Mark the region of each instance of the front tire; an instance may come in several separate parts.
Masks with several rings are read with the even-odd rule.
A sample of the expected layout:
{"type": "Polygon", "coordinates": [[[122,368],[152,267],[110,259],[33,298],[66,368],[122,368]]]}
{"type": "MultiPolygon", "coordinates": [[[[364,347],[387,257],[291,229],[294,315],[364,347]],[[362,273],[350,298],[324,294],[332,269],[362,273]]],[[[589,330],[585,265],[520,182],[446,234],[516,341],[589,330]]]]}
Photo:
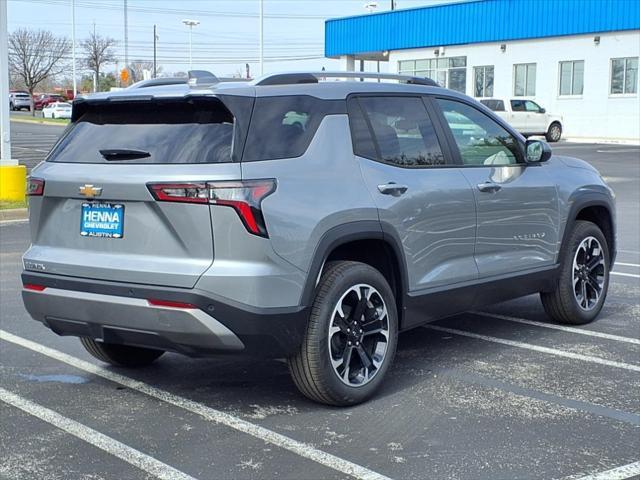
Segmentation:
{"type": "Polygon", "coordinates": [[[558,281],[553,292],[541,292],[541,300],[547,315],[557,322],[578,325],[589,323],[595,319],[601,310],[607,294],[609,281],[610,259],[608,244],[600,228],[592,222],[577,220],[569,236],[567,245],[563,253],[558,281]]]}
{"type": "Polygon", "coordinates": [[[317,288],[304,340],[298,352],[288,360],[291,375],[298,389],[311,400],[328,405],[345,406],[358,404],[368,399],[377,391],[394,358],[397,344],[398,318],[394,295],[387,281],[379,271],[364,263],[349,261],[327,263],[317,288]]]}
{"type": "Polygon", "coordinates": [[[557,122],[553,122],[550,126],[545,136],[547,141],[548,142],[553,143],[557,142],[561,139],[562,133],[562,126],[557,122]]]}
{"type": "Polygon", "coordinates": [[[134,368],[147,366],[152,363],[164,353],[164,351],[139,347],[107,343],[97,341],[90,338],[81,337],[80,340],[86,351],[99,360],[116,366],[134,368]]]}

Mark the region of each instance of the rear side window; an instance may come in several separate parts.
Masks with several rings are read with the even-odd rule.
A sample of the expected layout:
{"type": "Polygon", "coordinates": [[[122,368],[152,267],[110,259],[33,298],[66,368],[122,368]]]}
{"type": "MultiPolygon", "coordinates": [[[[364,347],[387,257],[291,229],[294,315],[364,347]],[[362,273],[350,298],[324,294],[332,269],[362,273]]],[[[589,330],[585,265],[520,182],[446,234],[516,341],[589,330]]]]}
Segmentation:
{"type": "Polygon", "coordinates": [[[425,105],[420,97],[400,97],[387,96],[383,97],[360,97],[358,100],[367,119],[374,137],[379,159],[388,163],[404,167],[415,167],[444,165],[445,161],[434,127],[427,113],[425,105]]]}
{"type": "Polygon", "coordinates": [[[348,111],[354,154],[359,156],[376,160],[378,159],[376,148],[372,135],[359,103],[355,98],[348,101],[348,111]]]}
{"type": "MultiPolygon", "coordinates": [[[[256,99],[242,161],[252,161],[299,157],[304,154],[315,134],[324,116],[330,113],[339,113],[334,102],[322,100],[311,96],[298,95],[288,96],[260,97],[256,99]]],[[[344,102],[340,110],[344,111],[344,102]]]]}
{"type": "Polygon", "coordinates": [[[505,108],[504,101],[502,100],[484,99],[486,100],[480,100],[480,104],[481,103],[493,111],[505,111],[505,108]]]}
{"type": "Polygon", "coordinates": [[[195,101],[174,100],[170,101],[120,102],[89,105],[51,152],[48,161],[71,163],[124,163],[147,164],[230,163],[234,128],[234,117],[218,98],[208,98],[195,101]],[[113,152],[105,156],[104,152],[113,152]]]}

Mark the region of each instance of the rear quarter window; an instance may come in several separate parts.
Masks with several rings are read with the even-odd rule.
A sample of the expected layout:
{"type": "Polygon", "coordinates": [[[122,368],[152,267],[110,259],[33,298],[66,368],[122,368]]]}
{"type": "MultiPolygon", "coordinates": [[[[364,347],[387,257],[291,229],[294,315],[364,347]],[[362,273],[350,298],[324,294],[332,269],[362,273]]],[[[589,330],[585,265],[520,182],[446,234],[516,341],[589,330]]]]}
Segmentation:
{"type": "Polygon", "coordinates": [[[344,101],[324,100],[309,96],[301,95],[288,96],[260,97],[256,99],[250,125],[242,161],[256,161],[298,157],[304,154],[315,134],[322,120],[327,114],[338,113],[345,113],[344,101]]]}

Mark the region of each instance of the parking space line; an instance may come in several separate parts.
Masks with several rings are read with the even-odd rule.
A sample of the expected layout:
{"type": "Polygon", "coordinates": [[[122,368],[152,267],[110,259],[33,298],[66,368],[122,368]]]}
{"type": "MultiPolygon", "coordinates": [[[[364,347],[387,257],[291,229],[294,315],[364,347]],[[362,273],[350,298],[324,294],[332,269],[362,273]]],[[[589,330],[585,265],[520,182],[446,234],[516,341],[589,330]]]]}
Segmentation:
{"type": "Polygon", "coordinates": [[[631,263],[619,262],[615,262],[615,265],[625,266],[634,267],[640,267],[640,264],[631,263]]]}
{"type": "Polygon", "coordinates": [[[65,417],[54,411],[24,398],[0,387],[0,400],[64,431],[126,462],[149,474],[163,480],[195,480],[193,477],[170,466],[123,443],[69,418],[65,417]]]}
{"type": "Polygon", "coordinates": [[[619,272],[613,272],[612,270],[611,275],[613,275],[622,276],[636,278],[640,278],[640,275],[638,274],[634,274],[619,272]]]}
{"type": "Polygon", "coordinates": [[[607,366],[636,372],[640,372],[640,366],[621,362],[613,361],[597,357],[570,352],[553,348],[520,342],[466,331],[433,325],[425,325],[424,328],[458,335],[506,345],[553,355],[607,366]]]}
{"type": "Polygon", "coordinates": [[[309,445],[219,410],[207,406],[123,375],[111,371],[91,363],[0,329],[0,339],[10,342],[44,355],[84,371],[101,377],[164,402],[193,413],[209,421],[231,428],[269,443],[344,474],[363,480],[391,480],[387,477],[367,468],[328,453],[309,445]]]}
{"type": "Polygon", "coordinates": [[[593,474],[578,478],[577,480],[624,480],[636,478],[640,475],[640,461],[602,472],[593,474]]]}
{"type": "Polygon", "coordinates": [[[589,336],[633,344],[640,345],[640,339],[622,336],[589,330],[542,322],[519,318],[505,315],[486,312],[479,312],[473,311],[468,313],[495,318],[507,321],[552,329],[589,336]]]}
{"type": "Polygon", "coordinates": [[[546,403],[558,405],[566,408],[583,412],[593,415],[604,417],[636,426],[640,426],[640,415],[583,401],[566,398],[521,386],[504,382],[500,380],[486,377],[476,373],[469,373],[454,369],[449,369],[442,371],[438,371],[438,375],[458,380],[475,385],[479,385],[509,393],[522,397],[541,401],[546,403]]]}

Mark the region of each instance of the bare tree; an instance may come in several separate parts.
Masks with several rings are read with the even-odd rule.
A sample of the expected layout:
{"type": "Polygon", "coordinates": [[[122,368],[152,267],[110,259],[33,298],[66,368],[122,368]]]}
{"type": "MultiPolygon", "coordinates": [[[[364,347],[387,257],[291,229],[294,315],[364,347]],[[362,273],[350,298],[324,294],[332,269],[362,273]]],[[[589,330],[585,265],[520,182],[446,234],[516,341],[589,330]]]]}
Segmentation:
{"type": "MultiPolygon", "coordinates": [[[[85,53],[85,62],[87,66],[94,74],[95,79],[100,79],[100,71],[103,65],[115,62],[116,58],[113,48],[116,42],[113,38],[104,37],[94,32],[93,31],[86,40],[82,41],[81,45],[85,53]]],[[[94,82],[94,92],[98,89],[96,82],[94,82]]]]}
{"type": "MultiPolygon", "coordinates": [[[[135,60],[129,64],[129,70],[131,73],[133,83],[144,80],[144,71],[146,70],[150,72],[151,76],[153,76],[153,62],[149,61],[135,60]]],[[[162,67],[157,66],[157,74],[161,73],[162,67]]]]}
{"type": "Polygon", "coordinates": [[[31,99],[31,113],[35,114],[33,106],[33,94],[38,85],[64,71],[71,47],[70,41],[63,37],[57,37],[51,32],[43,30],[34,31],[25,29],[18,29],[9,36],[9,65],[12,76],[19,79],[30,93],[31,99]]]}

